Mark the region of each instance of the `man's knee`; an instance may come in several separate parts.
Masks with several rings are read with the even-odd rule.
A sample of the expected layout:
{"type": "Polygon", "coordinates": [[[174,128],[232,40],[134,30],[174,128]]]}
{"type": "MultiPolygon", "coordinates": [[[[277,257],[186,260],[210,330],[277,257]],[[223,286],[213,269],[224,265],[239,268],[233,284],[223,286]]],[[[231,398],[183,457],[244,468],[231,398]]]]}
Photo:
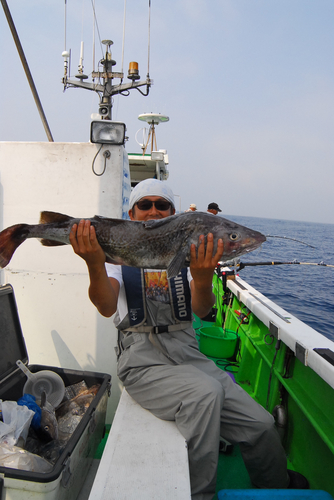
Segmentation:
{"type": "Polygon", "coordinates": [[[224,399],[225,393],[224,389],[219,381],[211,377],[203,377],[203,378],[197,387],[196,392],[198,399],[204,402],[211,403],[218,403],[219,406],[222,407],[224,399]]]}

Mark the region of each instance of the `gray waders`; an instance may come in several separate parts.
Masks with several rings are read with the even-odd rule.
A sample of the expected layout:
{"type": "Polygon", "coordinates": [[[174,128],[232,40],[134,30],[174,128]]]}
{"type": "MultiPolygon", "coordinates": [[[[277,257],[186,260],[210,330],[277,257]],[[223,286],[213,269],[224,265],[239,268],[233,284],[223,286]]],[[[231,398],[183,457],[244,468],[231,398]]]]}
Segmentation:
{"type": "MultiPolygon", "coordinates": [[[[220,436],[231,443],[239,445],[247,470],[254,485],[261,488],[286,488],[288,484],[286,457],[272,416],[258,404],[224,372],[218,368],[199,351],[193,328],[188,323],[188,328],[158,334],[146,332],[127,331],[119,333],[118,360],[118,375],[129,393],[143,408],[147,409],[160,419],[175,421],[179,430],[187,441],[192,500],[211,500],[215,492],[220,436]]],[[[164,305],[164,324],[173,324],[171,317],[167,323],[167,305],[164,305]]]]}

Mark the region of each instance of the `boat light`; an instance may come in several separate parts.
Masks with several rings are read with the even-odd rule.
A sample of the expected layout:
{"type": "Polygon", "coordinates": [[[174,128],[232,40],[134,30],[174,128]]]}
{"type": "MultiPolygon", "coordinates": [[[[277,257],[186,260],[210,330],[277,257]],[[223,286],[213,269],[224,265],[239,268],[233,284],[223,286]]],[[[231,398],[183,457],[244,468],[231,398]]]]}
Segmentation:
{"type": "Polygon", "coordinates": [[[159,151],[152,151],[151,154],[151,160],[156,161],[163,161],[164,159],[164,153],[159,151]]]}
{"type": "Polygon", "coordinates": [[[140,79],[138,67],[138,63],[136,62],[131,62],[129,63],[128,78],[134,81],[140,79]]]}
{"type": "Polygon", "coordinates": [[[91,122],[91,134],[90,139],[92,143],[106,144],[123,145],[125,141],[125,132],[126,128],[124,123],[105,120],[95,120],[91,122]]]}

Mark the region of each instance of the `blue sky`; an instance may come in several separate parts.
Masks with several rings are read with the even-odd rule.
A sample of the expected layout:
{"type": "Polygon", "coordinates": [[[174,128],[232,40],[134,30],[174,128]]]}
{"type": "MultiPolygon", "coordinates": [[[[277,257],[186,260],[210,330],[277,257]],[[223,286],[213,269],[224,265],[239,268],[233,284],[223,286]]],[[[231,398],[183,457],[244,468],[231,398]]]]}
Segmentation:
{"type": "MultiPolygon", "coordinates": [[[[167,149],[169,156],[170,184],[176,194],[180,195],[183,210],[195,202],[200,210],[206,210],[208,202],[215,201],[220,205],[224,214],[334,223],[334,0],[218,0],[214,1],[190,0],[152,0],[150,75],[154,82],[149,97],[142,97],[136,90],[129,97],[115,96],[113,119],[126,122],[129,139],[126,148],[128,152],[139,152],[140,148],[135,140],[135,134],[143,125],[137,118],[140,113],[155,112],[169,115],[170,121],[157,127],[158,148],[167,149]]],[[[64,93],[62,88],[64,37],[64,0],[7,0],[55,141],[64,142],[89,141],[90,115],[98,110],[98,97],[93,92],[70,89],[64,93]]],[[[43,141],[47,140],[2,9],[0,13],[1,69],[0,141],[43,141]]],[[[72,50],[72,75],[77,71],[81,39],[85,44],[85,71],[88,75],[92,69],[92,25],[91,0],[67,0],[67,48],[72,50]]],[[[147,70],[148,0],[127,0],[124,64],[125,73],[130,61],[139,61],[140,75],[145,78],[147,70]]],[[[95,0],[100,37],[114,40],[112,51],[117,64],[114,71],[120,71],[123,28],[123,0],[95,0]]],[[[101,58],[101,49],[97,43],[96,59],[101,58]]]]}

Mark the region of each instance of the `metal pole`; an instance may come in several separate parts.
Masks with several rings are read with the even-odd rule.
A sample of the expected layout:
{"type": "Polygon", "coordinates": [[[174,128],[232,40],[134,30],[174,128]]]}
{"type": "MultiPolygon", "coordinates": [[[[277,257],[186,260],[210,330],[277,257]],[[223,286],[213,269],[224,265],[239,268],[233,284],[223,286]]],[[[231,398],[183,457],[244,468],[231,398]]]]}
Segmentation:
{"type": "Polygon", "coordinates": [[[11,31],[25,72],[36,104],[43,124],[45,130],[48,138],[49,142],[54,142],[52,135],[37,92],[27,61],[25,57],[24,52],[17,33],[15,26],[8,7],[6,0],[1,0],[2,5],[11,31]]]}

